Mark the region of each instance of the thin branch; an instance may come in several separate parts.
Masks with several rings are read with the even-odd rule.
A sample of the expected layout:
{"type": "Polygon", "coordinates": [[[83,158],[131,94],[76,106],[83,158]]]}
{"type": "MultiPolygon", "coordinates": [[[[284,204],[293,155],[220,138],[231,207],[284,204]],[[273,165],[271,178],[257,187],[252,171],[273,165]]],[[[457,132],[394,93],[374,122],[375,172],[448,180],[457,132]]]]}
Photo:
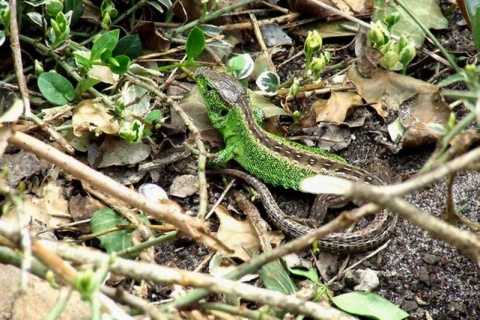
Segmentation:
{"type": "MultiPolygon", "coordinates": [[[[109,269],[113,272],[119,274],[123,274],[138,280],[146,280],[161,284],[178,284],[187,287],[196,287],[205,288],[212,292],[239,296],[247,300],[274,306],[292,312],[304,314],[314,319],[355,319],[352,317],[344,314],[338,310],[299,298],[293,295],[285,295],[278,292],[255,287],[251,285],[240,283],[226,279],[199,273],[160,266],[155,264],[141,263],[125,259],[115,258],[109,269]]],[[[78,263],[83,263],[91,264],[95,266],[103,266],[112,258],[106,254],[88,249],[74,246],[59,242],[42,241],[43,244],[56,252],[65,259],[78,263]]]]}
{"type": "MultiPolygon", "coordinates": [[[[207,245],[228,251],[218,240],[209,233],[205,225],[196,219],[189,216],[183,213],[183,209],[176,203],[170,200],[164,200],[161,202],[152,202],[136,192],[131,190],[112,179],[89,167],[77,160],[44,143],[39,140],[20,132],[16,132],[10,137],[9,142],[14,145],[32,153],[56,165],[63,170],[68,172],[78,179],[85,181],[91,185],[106,193],[119,199],[159,219],[174,225],[183,233],[207,245]]],[[[138,224],[137,220],[131,222],[138,224]]]]}

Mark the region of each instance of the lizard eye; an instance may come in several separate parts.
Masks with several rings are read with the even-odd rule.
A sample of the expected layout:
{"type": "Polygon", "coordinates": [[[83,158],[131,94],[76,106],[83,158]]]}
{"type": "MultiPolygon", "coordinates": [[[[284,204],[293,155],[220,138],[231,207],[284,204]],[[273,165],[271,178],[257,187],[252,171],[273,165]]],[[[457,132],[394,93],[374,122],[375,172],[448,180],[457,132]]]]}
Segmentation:
{"type": "Polygon", "coordinates": [[[228,114],[228,110],[222,109],[220,113],[221,116],[223,117],[227,115],[228,114]]]}

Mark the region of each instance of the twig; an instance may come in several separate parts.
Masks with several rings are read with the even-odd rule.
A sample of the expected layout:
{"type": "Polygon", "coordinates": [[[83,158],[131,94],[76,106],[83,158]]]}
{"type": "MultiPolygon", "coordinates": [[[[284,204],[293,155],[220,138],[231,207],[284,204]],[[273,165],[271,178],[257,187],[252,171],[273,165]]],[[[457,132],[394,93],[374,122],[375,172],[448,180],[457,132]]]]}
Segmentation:
{"type": "Polygon", "coordinates": [[[118,183],[112,179],[85,165],[77,160],[34,138],[20,132],[15,132],[9,140],[12,144],[47,160],[68,172],[78,179],[82,180],[110,195],[116,197],[134,207],[154,216],[159,219],[174,225],[183,233],[209,246],[213,246],[219,249],[229,251],[214,237],[209,233],[205,225],[199,221],[183,213],[183,209],[176,203],[170,200],[164,200],[161,202],[152,202],[136,192],[118,183]]]}
{"type": "MultiPolygon", "coordinates": [[[[127,275],[135,279],[142,279],[162,284],[179,284],[186,287],[190,286],[195,287],[206,288],[211,292],[240,296],[247,300],[274,306],[293,312],[304,314],[314,319],[354,319],[330,307],[325,307],[319,304],[313,302],[307,301],[292,295],[285,295],[278,292],[263,289],[250,285],[212,276],[189,271],[175,269],[148,263],[141,263],[126,259],[116,258],[111,265],[109,269],[114,273],[127,275]]],[[[109,255],[84,248],[69,245],[59,242],[42,241],[42,243],[52,249],[65,259],[78,263],[87,263],[96,266],[100,266],[104,265],[111,259],[109,255]]],[[[0,227],[0,234],[3,230],[0,227]]]]}
{"type": "Polygon", "coordinates": [[[10,0],[9,4],[10,24],[10,44],[12,52],[14,63],[15,71],[19,88],[24,106],[25,113],[26,117],[30,117],[31,113],[29,96],[27,87],[25,79],[23,72],[23,67],[20,48],[19,35],[18,25],[17,18],[17,0],[10,0]]]}

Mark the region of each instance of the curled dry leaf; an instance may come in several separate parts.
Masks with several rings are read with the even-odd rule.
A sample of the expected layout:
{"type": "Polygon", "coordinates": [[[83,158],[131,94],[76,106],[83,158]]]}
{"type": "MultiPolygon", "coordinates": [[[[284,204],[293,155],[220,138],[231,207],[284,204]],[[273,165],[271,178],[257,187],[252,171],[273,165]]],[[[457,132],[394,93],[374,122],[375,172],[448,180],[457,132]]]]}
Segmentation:
{"type": "Polygon", "coordinates": [[[351,92],[332,92],[330,98],[327,100],[320,100],[313,103],[312,107],[316,113],[316,122],[320,122],[322,121],[338,123],[344,122],[348,114],[349,114],[358,106],[362,105],[362,98],[358,94],[351,92]]]}
{"type": "Polygon", "coordinates": [[[175,178],[170,187],[169,191],[171,195],[176,197],[185,198],[194,194],[198,191],[198,186],[199,184],[197,175],[185,174],[187,175],[182,175],[175,177],[175,178]]]}
{"type": "MultiPolygon", "coordinates": [[[[8,184],[12,187],[16,187],[21,180],[27,179],[41,170],[46,168],[48,166],[40,160],[32,153],[26,152],[22,150],[15,154],[4,154],[0,159],[0,166],[8,172],[7,178],[8,184]]],[[[3,136],[2,139],[6,139],[3,136]]]]}
{"type": "Polygon", "coordinates": [[[302,128],[302,132],[306,134],[310,137],[315,141],[317,146],[327,151],[331,152],[335,152],[346,148],[350,145],[351,141],[351,134],[350,127],[346,124],[336,124],[323,122],[315,126],[303,129],[302,128]],[[315,137],[319,137],[318,139],[315,137]]]}
{"type": "MultiPolygon", "coordinates": [[[[212,258],[209,263],[209,273],[216,277],[223,277],[232,271],[234,271],[237,267],[236,265],[232,265],[232,261],[233,260],[221,253],[217,252],[212,258]]],[[[246,282],[251,281],[259,277],[258,274],[248,274],[237,280],[241,282],[246,282]]]]}
{"type": "Polygon", "coordinates": [[[137,27],[137,31],[144,49],[162,52],[170,49],[171,42],[160,33],[153,22],[146,22],[140,23],[137,27]]]}
{"type": "Polygon", "coordinates": [[[354,65],[347,71],[347,81],[352,81],[358,92],[376,111],[379,115],[385,118],[390,112],[398,109],[402,103],[418,94],[425,95],[432,94],[438,91],[439,87],[411,77],[394,73],[378,68],[373,71],[370,78],[362,77],[354,65]]]}
{"type": "Polygon", "coordinates": [[[72,122],[74,134],[79,137],[88,132],[95,132],[96,136],[101,133],[112,134],[117,134],[119,130],[119,126],[117,121],[112,119],[114,117],[107,113],[107,108],[100,103],[94,103],[91,99],[80,102],[76,107],[73,112],[72,122]]]}
{"type": "Polygon", "coordinates": [[[438,133],[432,130],[429,125],[432,124],[438,124],[446,127],[451,112],[450,108],[438,91],[437,93],[425,95],[417,95],[409,109],[407,114],[401,114],[400,120],[407,129],[405,135],[403,146],[408,148],[412,147],[416,147],[433,143],[438,139],[438,133]]]}
{"type": "Polygon", "coordinates": [[[373,71],[370,78],[361,77],[356,67],[351,67],[347,73],[347,79],[353,82],[358,92],[368,103],[372,105],[380,116],[385,117],[395,111],[399,113],[399,118],[402,125],[406,128],[403,145],[408,147],[425,145],[436,141],[438,134],[427,127],[431,123],[445,125],[449,119],[450,109],[439,92],[438,86],[407,76],[386,71],[378,68],[373,71]]]}
{"type": "Polygon", "coordinates": [[[252,227],[248,221],[239,221],[230,216],[227,211],[223,206],[218,206],[215,211],[220,221],[220,225],[217,234],[219,240],[226,246],[234,251],[234,252],[228,256],[237,257],[245,261],[250,260],[251,252],[258,252],[260,246],[258,240],[252,227]]]}

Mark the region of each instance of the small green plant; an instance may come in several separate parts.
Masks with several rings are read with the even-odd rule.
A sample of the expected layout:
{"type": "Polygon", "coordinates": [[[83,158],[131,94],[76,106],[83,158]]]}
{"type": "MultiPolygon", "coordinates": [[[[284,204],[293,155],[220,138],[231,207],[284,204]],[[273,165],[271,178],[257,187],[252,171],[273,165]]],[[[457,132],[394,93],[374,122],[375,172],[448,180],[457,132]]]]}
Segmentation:
{"type": "Polygon", "coordinates": [[[383,55],[379,62],[381,66],[388,70],[397,71],[402,70],[403,73],[406,73],[406,68],[416,55],[416,51],[414,45],[408,41],[408,40],[403,34],[398,41],[391,39],[391,34],[390,32],[392,28],[400,19],[400,15],[396,12],[390,14],[382,20],[377,21],[371,25],[372,27],[368,35],[372,47],[379,50],[383,55]]]}
{"type": "Polygon", "coordinates": [[[102,17],[101,26],[103,29],[107,29],[111,24],[111,19],[116,17],[118,15],[118,11],[115,7],[115,4],[110,0],[103,0],[100,8],[102,17]]]}
{"type": "Polygon", "coordinates": [[[190,32],[187,38],[186,45],[186,50],[187,58],[184,62],[162,66],[155,69],[158,71],[165,71],[170,70],[176,68],[198,66],[198,64],[195,60],[203,51],[205,47],[205,35],[203,31],[198,27],[194,27],[190,32]]]}
{"type": "MultiPolygon", "coordinates": [[[[132,235],[135,229],[126,227],[131,224],[130,222],[111,209],[105,209],[100,209],[93,214],[90,222],[90,226],[93,233],[98,234],[103,233],[98,238],[103,248],[109,253],[114,253],[123,251],[133,246],[132,241],[132,235]],[[106,232],[110,230],[115,230],[111,232],[106,232]]],[[[148,218],[144,215],[140,213],[139,218],[148,225],[149,223],[148,218]]],[[[136,254],[132,254],[127,257],[133,259],[138,255],[136,254]]]]}
{"type": "Polygon", "coordinates": [[[4,0],[0,0],[0,26],[4,28],[2,29],[4,30],[0,29],[0,46],[2,46],[6,39],[6,38],[9,34],[10,17],[9,12],[9,6],[8,2],[4,0]]]}
{"type": "Polygon", "coordinates": [[[85,74],[95,65],[108,66],[111,70],[113,72],[117,74],[122,74],[126,72],[130,65],[130,58],[126,55],[121,55],[113,56],[113,52],[119,41],[119,30],[117,29],[102,34],[95,42],[89,54],[84,51],[78,51],[74,52],[75,60],[80,71],[85,74]]]}
{"type": "Polygon", "coordinates": [[[305,67],[303,75],[306,78],[308,75],[309,71],[311,71],[311,64],[313,59],[315,55],[321,51],[323,43],[323,40],[319,33],[315,30],[307,32],[309,33],[305,41],[304,46],[304,52],[306,61],[305,63],[305,67]]]}

